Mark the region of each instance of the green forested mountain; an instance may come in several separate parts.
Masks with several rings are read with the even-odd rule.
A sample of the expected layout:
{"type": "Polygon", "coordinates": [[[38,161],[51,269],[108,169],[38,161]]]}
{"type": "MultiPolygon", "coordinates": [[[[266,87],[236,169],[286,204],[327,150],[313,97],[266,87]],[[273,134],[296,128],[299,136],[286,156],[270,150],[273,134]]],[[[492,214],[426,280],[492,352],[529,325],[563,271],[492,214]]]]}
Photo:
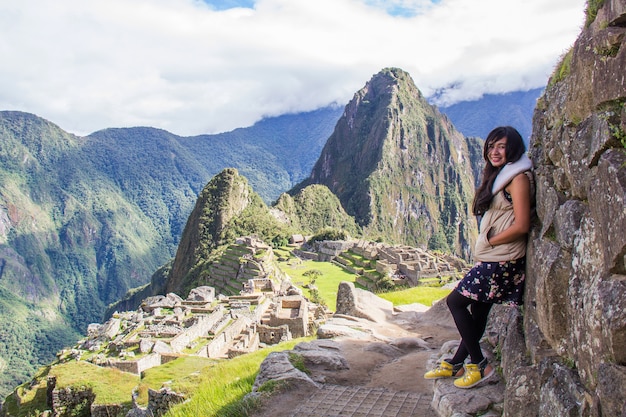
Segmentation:
{"type": "Polygon", "coordinates": [[[293,190],[312,184],[324,184],[338,197],[346,211],[354,217],[370,238],[382,238],[386,241],[439,249],[469,259],[470,251],[476,232],[476,223],[467,207],[473,195],[475,180],[475,167],[482,163],[471,159],[476,155],[475,142],[470,142],[434,107],[429,104],[415,85],[407,72],[392,67],[375,75],[352,99],[327,142],[309,177],[293,190]]]}
{"type": "Polygon", "coordinates": [[[294,196],[283,193],[273,206],[268,206],[250,186],[246,178],[239,174],[236,169],[227,168],[211,179],[201,192],[185,226],[175,258],[153,275],[150,284],[131,293],[118,303],[110,306],[107,316],[117,311],[136,308],[142,300],[150,296],[167,293],[186,294],[193,288],[202,285],[213,285],[211,270],[213,262],[218,260],[224,249],[239,237],[253,235],[273,246],[285,245],[294,233],[312,234],[324,230],[340,230],[357,237],[360,232],[353,218],[344,211],[338,199],[325,185],[312,185],[304,188],[294,196]]]}
{"type": "Polygon", "coordinates": [[[343,107],[331,106],[310,112],[265,119],[248,128],[240,128],[226,133],[185,138],[181,140],[181,144],[194,153],[204,165],[216,167],[211,176],[215,175],[225,167],[235,167],[242,176],[246,177],[255,191],[269,204],[276,200],[281,193],[287,190],[310,174],[310,170],[343,111],[343,107]]]}
{"type": "Polygon", "coordinates": [[[352,236],[360,235],[361,231],[354,218],[345,211],[339,200],[325,185],[314,184],[301,189],[297,192],[293,196],[287,193],[283,193],[272,207],[283,213],[289,224],[297,233],[313,234],[325,228],[334,228],[342,230],[352,236]]]}
{"type": "Polygon", "coordinates": [[[153,273],[174,255],[182,231],[199,193],[210,178],[226,167],[233,166],[251,174],[251,184],[263,191],[262,197],[269,201],[300,179],[308,164],[309,169],[331,131],[340,109],[328,108],[305,115],[284,116],[226,134],[181,138],[162,130],[150,128],[107,129],[82,138],[72,135],[43,119],[23,112],[0,112],[0,395],[5,394],[18,383],[25,380],[40,364],[48,362],[59,349],[73,342],[89,323],[101,321],[107,305],[122,299],[128,290],[145,285],[153,273]]]}
{"type": "Polygon", "coordinates": [[[18,380],[29,374],[44,360],[48,360],[89,323],[101,319],[104,306],[124,295],[127,289],[141,284],[169,253],[169,248],[163,244],[155,223],[109,178],[90,162],[91,156],[86,146],[89,141],[66,133],[51,123],[25,113],[3,113],[0,119],[0,180],[0,216],[1,220],[0,249],[2,253],[0,275],[0,356],[6,367],[0,375],[0,388],[5,392],[18,380]]]}
{"type": "MultiPolygon", "coordinates": [[[[267,242],[285,239],[290,235],[288,228],[271,215],[268,207],[249,185],[246,178],[240,175],[235,169],[230,168],[223,171],[212,179],[202,191],[190,216],[184,231],[166,283],[165,292],[172,292],[184,294],[196,286],[200,285],[200,276],[205,275],[216,250],[223,246],[234,242],[237,237],[253,234],[267,242]]],[[[204,285],[210,285],[210,276],[209,282],[204,285]]]]}
{"type": "Polygon", "coordinates": [[[97,166],[134,197],[145,199],[160,193],[178,195],[183,191],[172,192],[161,184],[176,184],[180,181],[186,185],[184,192],[192,190],[191,202],[181,216],[174,212],[169,220],[177,222],[176,239],[178,239],[197,196],[210,179],[226,167],[233,167],[246,177],[256,192],[269,204],[282,193],[307,176],[342,112],[341,108],[333,106],[310,112],[265,119],[248,128],[241,128],[225,133],[187,137],[180,137],[159,129],[144,127],[102,130],[87,136],[96,157],[103,161],[97,166]],[[140,197],[141,193],[147,193],[147,197],[140,197]]]}

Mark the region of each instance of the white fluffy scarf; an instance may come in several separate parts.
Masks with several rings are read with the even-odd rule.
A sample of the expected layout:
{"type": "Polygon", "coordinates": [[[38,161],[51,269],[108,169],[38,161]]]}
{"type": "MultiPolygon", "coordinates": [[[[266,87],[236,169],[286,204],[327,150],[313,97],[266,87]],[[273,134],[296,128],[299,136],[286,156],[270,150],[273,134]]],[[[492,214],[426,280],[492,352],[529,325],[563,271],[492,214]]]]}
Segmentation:
{"type": "Polygon", "coordinates": [[[496,178],[493,184],[492,189],[492,194],[494,195],[504,188],[514,177],[520,173],[524,172],[533,168],[532,162],[525,153],[516,162],[508,163],[501,169],[496,178]]]}

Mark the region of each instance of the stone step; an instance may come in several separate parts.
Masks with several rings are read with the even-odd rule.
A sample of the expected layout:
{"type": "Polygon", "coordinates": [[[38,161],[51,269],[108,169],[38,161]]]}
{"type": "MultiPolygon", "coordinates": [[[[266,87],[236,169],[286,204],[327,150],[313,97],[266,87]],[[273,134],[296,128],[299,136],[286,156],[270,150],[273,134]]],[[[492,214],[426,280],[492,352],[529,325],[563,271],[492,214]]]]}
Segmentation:
{"type": "Polygon", "coordinates": [[[365,277],[373,281],[375,281],[381,278],[382,275],[380,273],[375,270],[364,270],[363,275],[365,277]]]}
{"type": "Polygon", "coordinates": [[[346,386],[323,384],[320,389],[312,390],[311,396],[299,402],[292,415],[300,417],[312,417],[341,415],[346,417],[359,416],[412,417],[428,417],[437,415],[431,406],[432,394],[428,393],[404,392],[397,392],[382,388],[371,388],[359,386],[346,386]]]}
{"type": "Polygon", "coordinates": [[[375,288],[375,283],[366,278],[362,276],[358,276],[355,280],[355,282],[369,290],[371,290],[375,288]]]}
{"type": "Polygon", "coordinates": [[[238,271],[239,269],[239,264],[216,263],[215,263],[211,266],[212,269],[226,271],[238,271]]]}
{"type": "Polygon", "coordinates": [[[226,249],[225,253],[227,253],[238,256],[241,256],[245,254],[252,254],[253,250],[250,248],[244,245],[231,245],[226,249]]]}
{"type": "Polygon", "coordinates": [[[352,265],[353,262],[349,259],[343,256],[339,256],[333,259],[340,264],[345,266],[350,265],[352,265]]]}
{"type": "Polygon", "coordinates": [[[243,288],[240,284],[235,284],[234,285],[232,281],[227,283],[226,284],[222,290],[224,295],[238,295],[243,288]]]}
{"type": "Polygon", "coordinates": [[[221,272],[217,271],[219,272],[211,272],[210,275],[212,279],[212,281],[220,283],[226,283],[234,279],[234,274],[232,274],[221,272]]]}

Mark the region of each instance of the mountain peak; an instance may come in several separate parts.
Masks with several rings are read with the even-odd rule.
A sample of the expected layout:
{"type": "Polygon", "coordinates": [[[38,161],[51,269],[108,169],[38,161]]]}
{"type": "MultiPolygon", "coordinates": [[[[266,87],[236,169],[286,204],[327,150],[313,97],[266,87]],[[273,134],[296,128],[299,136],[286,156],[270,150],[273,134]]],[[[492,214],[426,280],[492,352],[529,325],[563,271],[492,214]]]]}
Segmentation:
{"type": "Polygon", "coordinates": [[[233,168],[226,168],[217,175],[204,187],[197,200],[196,204],[189,217],[181,238],[175,258],[173,262],[171,274],[167,284],[167,292],[179,292],[182,287],[188,286],[195,276],[193,272],[202,261],[210,258],[210,253],[220,245],[224,243],[223,235],[228,224],[233,217],[239,214],[250,204],[252,199],[259,200],[261,199],[252,191],[245,177],[239,175],[238,171],[233,168]]]}
{"type": "Polygon", "coordinates": [[[324,184],[338,196],[346,211],[354,217],[366,234],[373,238],[382,237],[392,242],[452,251],[468,259],[476,227],[466,206],[473,193],[474,175],[467,141],[437,109],[428,103],[407,72],[397,68],[387,68],[374,75],[346,106],[344,112],[322,152],[309,177],[294,190],[313,183],[324,184]]]}

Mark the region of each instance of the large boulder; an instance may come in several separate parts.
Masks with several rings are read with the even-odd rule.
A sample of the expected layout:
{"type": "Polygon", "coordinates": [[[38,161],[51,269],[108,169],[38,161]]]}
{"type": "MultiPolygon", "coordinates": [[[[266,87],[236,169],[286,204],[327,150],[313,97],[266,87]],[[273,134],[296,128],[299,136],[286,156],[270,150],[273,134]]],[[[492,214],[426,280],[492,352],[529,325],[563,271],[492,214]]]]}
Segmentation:
{"type": "Polygon", "coordinates": [[[253,385],[252,392],[258,392],[264,384],[273,381],[283,383],[292,386],[309,386],[312,388],[318,388],[318,384],[313,381],[306,373],[296,368],[290,360],[288,351],[271,352],[261,364],[259,372],[253,385]]]}
{"type": "Polygon", "coordinates": [[[340,314],[367,319],[376,322],[385,322],[393,312],[393,303],[383,299],[370,292],[355,287],[355,283],[344,281],[339,284],[336,302],[336,314],[340,314]]]}
{"type": "Polygon", "coordinates": [[[210,286],[201,286],[192,289],[189,294],[187,298],[188,301],[209,302],[213,302],[215,299],[215,288],[210,286]]]}

